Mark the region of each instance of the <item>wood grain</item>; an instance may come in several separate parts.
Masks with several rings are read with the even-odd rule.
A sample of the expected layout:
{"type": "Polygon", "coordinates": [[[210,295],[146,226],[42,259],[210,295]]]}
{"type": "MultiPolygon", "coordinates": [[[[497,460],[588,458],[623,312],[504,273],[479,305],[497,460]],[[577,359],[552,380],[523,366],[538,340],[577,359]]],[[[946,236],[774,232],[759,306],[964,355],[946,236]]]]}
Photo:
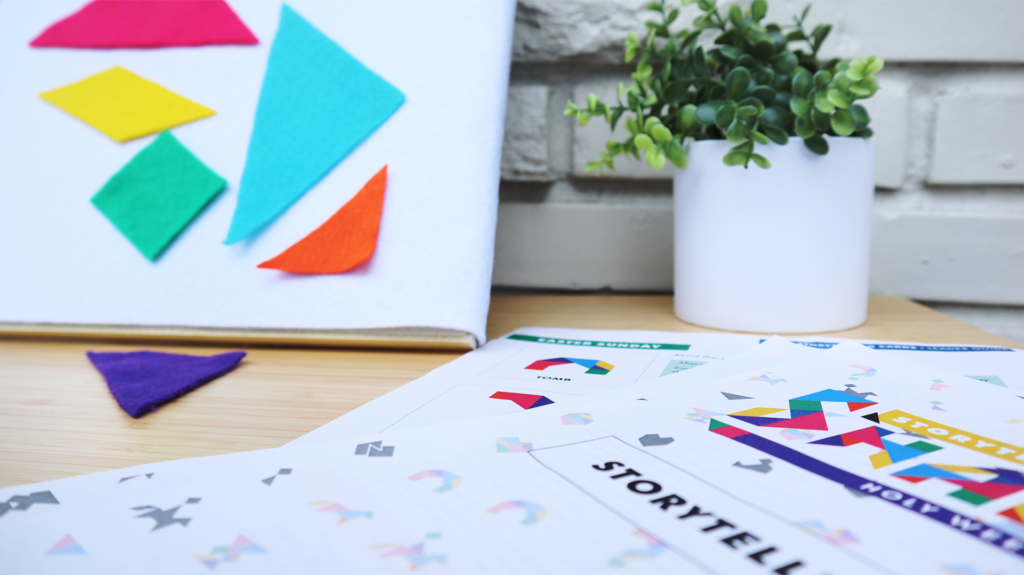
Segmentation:
{"type": "MultiPolygon", "coordinates": [[[[159,461],[279,446],[459,356],[452,352],[245,348],[250,353],[237,370],[135,421],[118,408],[101,378],[85,357],[85,351],[128,351],[142,348],[207,355],[235,349],[217,346],[149,345],[7,339],[0,339],[0,487],[159,461]]],[[[710,331],[675,320],[668,296],[581,295],[513,295],[493,298],[488,335],[493,338],[521,326],[538,326],[679,331],[710,331]]],[[[861,338],[1015,346],[1011,342],[898,297],[872,297],[869,320],[863,327],[833,335],[861,338]]]]}

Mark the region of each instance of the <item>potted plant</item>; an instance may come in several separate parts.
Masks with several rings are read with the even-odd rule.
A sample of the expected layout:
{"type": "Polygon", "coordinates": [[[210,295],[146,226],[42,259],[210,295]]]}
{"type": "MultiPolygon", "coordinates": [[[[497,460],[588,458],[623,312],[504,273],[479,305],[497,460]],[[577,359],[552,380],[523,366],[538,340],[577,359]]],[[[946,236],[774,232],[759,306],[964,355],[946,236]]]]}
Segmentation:
{"type": "Polygon", "coordinates": [[[674,164],[675,228],[675,312],[681,320],[704,326],[745,331],[794,333],[846,329],[862,324],[866,320],[874,169],[874,145],[868,112],[858,101],[875,95],[883,61],[876,57],[823,61],[817,56],[832,26],[804,29],[810,5],[789,26],[762,23],[769,9],[766,0],[754,0],[746,11],[734,3],[721,11],[714,0],[682,0],[683,6],[696,3],[701,12],[689,29],[676,30],[680,10],[660,1],[646,7],[657,15],[642,38],[630,32],[625,45],[627,62],[638,60],[630,85],[619,85],[616,103],[608,104],[591,94],[583,106],[568,102],[565,112],[583,124],[601,115],[613,128],[623,121],[629,137],[623,142],[609,142],[600,159],[588,163],[588,170],[614,169],[615,157],[622,155],[644,160],[655,169],[674,164]]]}

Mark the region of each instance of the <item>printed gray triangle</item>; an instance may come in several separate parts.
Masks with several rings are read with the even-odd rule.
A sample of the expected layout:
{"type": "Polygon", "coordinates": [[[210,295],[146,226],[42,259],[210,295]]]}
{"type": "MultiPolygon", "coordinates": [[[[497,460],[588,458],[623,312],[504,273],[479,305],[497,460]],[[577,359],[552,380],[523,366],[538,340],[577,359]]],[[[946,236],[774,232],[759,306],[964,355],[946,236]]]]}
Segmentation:
{"type": "Polygon", "coordinates": [[[753,399],[753,398],[745,396],[724,392],[720,392],[729,400],[738,400],[753,399]]]}

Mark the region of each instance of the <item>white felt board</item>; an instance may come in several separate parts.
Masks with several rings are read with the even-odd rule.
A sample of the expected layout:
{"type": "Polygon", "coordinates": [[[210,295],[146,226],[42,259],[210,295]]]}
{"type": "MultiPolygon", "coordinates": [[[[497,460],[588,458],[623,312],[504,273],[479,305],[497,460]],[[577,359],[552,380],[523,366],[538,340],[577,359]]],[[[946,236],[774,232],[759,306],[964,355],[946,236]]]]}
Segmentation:
{"type": "Polygon", "coordinates": [[[230,5],[261,42],[256,46],[97,50],[30,48],[28,43],[49,25],[79,9],[85,0],[5,0],[0,3],[0,271],[0,323],[23,323],[313,330],[426,327],[470,332],[484,342],[492,266],[500,159],[515,7],[513,0],[468,0],[369,2],[350,0],[290,0],[289,5],[352,55],[404,93],[406,100],[396,113],[262,233],[232,246],[223,245],[234,209],[266,63],[279,20],[281,0],[233,0],[230,5]],[[217,115],[172,129],[172,133],[201,160],[228,181],[228,187],[154,263],[147,261],[90,202],[91,196],[155,136],[121,144],[37,96],[116,66],[121,66],[176,93],[215,110],[217,115]],[[297,276],[255,267],[295,243],[329,218],[386,163],[388,179],[377,249],[370,261],[349,273],[327,276],[297,276]]]}

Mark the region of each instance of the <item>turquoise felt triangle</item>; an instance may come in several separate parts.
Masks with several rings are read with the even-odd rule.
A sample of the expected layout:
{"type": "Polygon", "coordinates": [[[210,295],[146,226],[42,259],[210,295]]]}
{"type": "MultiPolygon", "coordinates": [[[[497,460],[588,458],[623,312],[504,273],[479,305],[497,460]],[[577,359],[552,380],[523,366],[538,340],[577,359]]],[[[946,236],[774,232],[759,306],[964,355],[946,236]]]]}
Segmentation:
{"type": "Polygon", "coordinates": [[[288,6],[283,4],[278,32],[273,43],[261,93],[236,208],[226,243],[231,244],[250,236],[280,215],[389,118],[404,103],[404,95],[388,82],[367,68],[288,6]]]}

